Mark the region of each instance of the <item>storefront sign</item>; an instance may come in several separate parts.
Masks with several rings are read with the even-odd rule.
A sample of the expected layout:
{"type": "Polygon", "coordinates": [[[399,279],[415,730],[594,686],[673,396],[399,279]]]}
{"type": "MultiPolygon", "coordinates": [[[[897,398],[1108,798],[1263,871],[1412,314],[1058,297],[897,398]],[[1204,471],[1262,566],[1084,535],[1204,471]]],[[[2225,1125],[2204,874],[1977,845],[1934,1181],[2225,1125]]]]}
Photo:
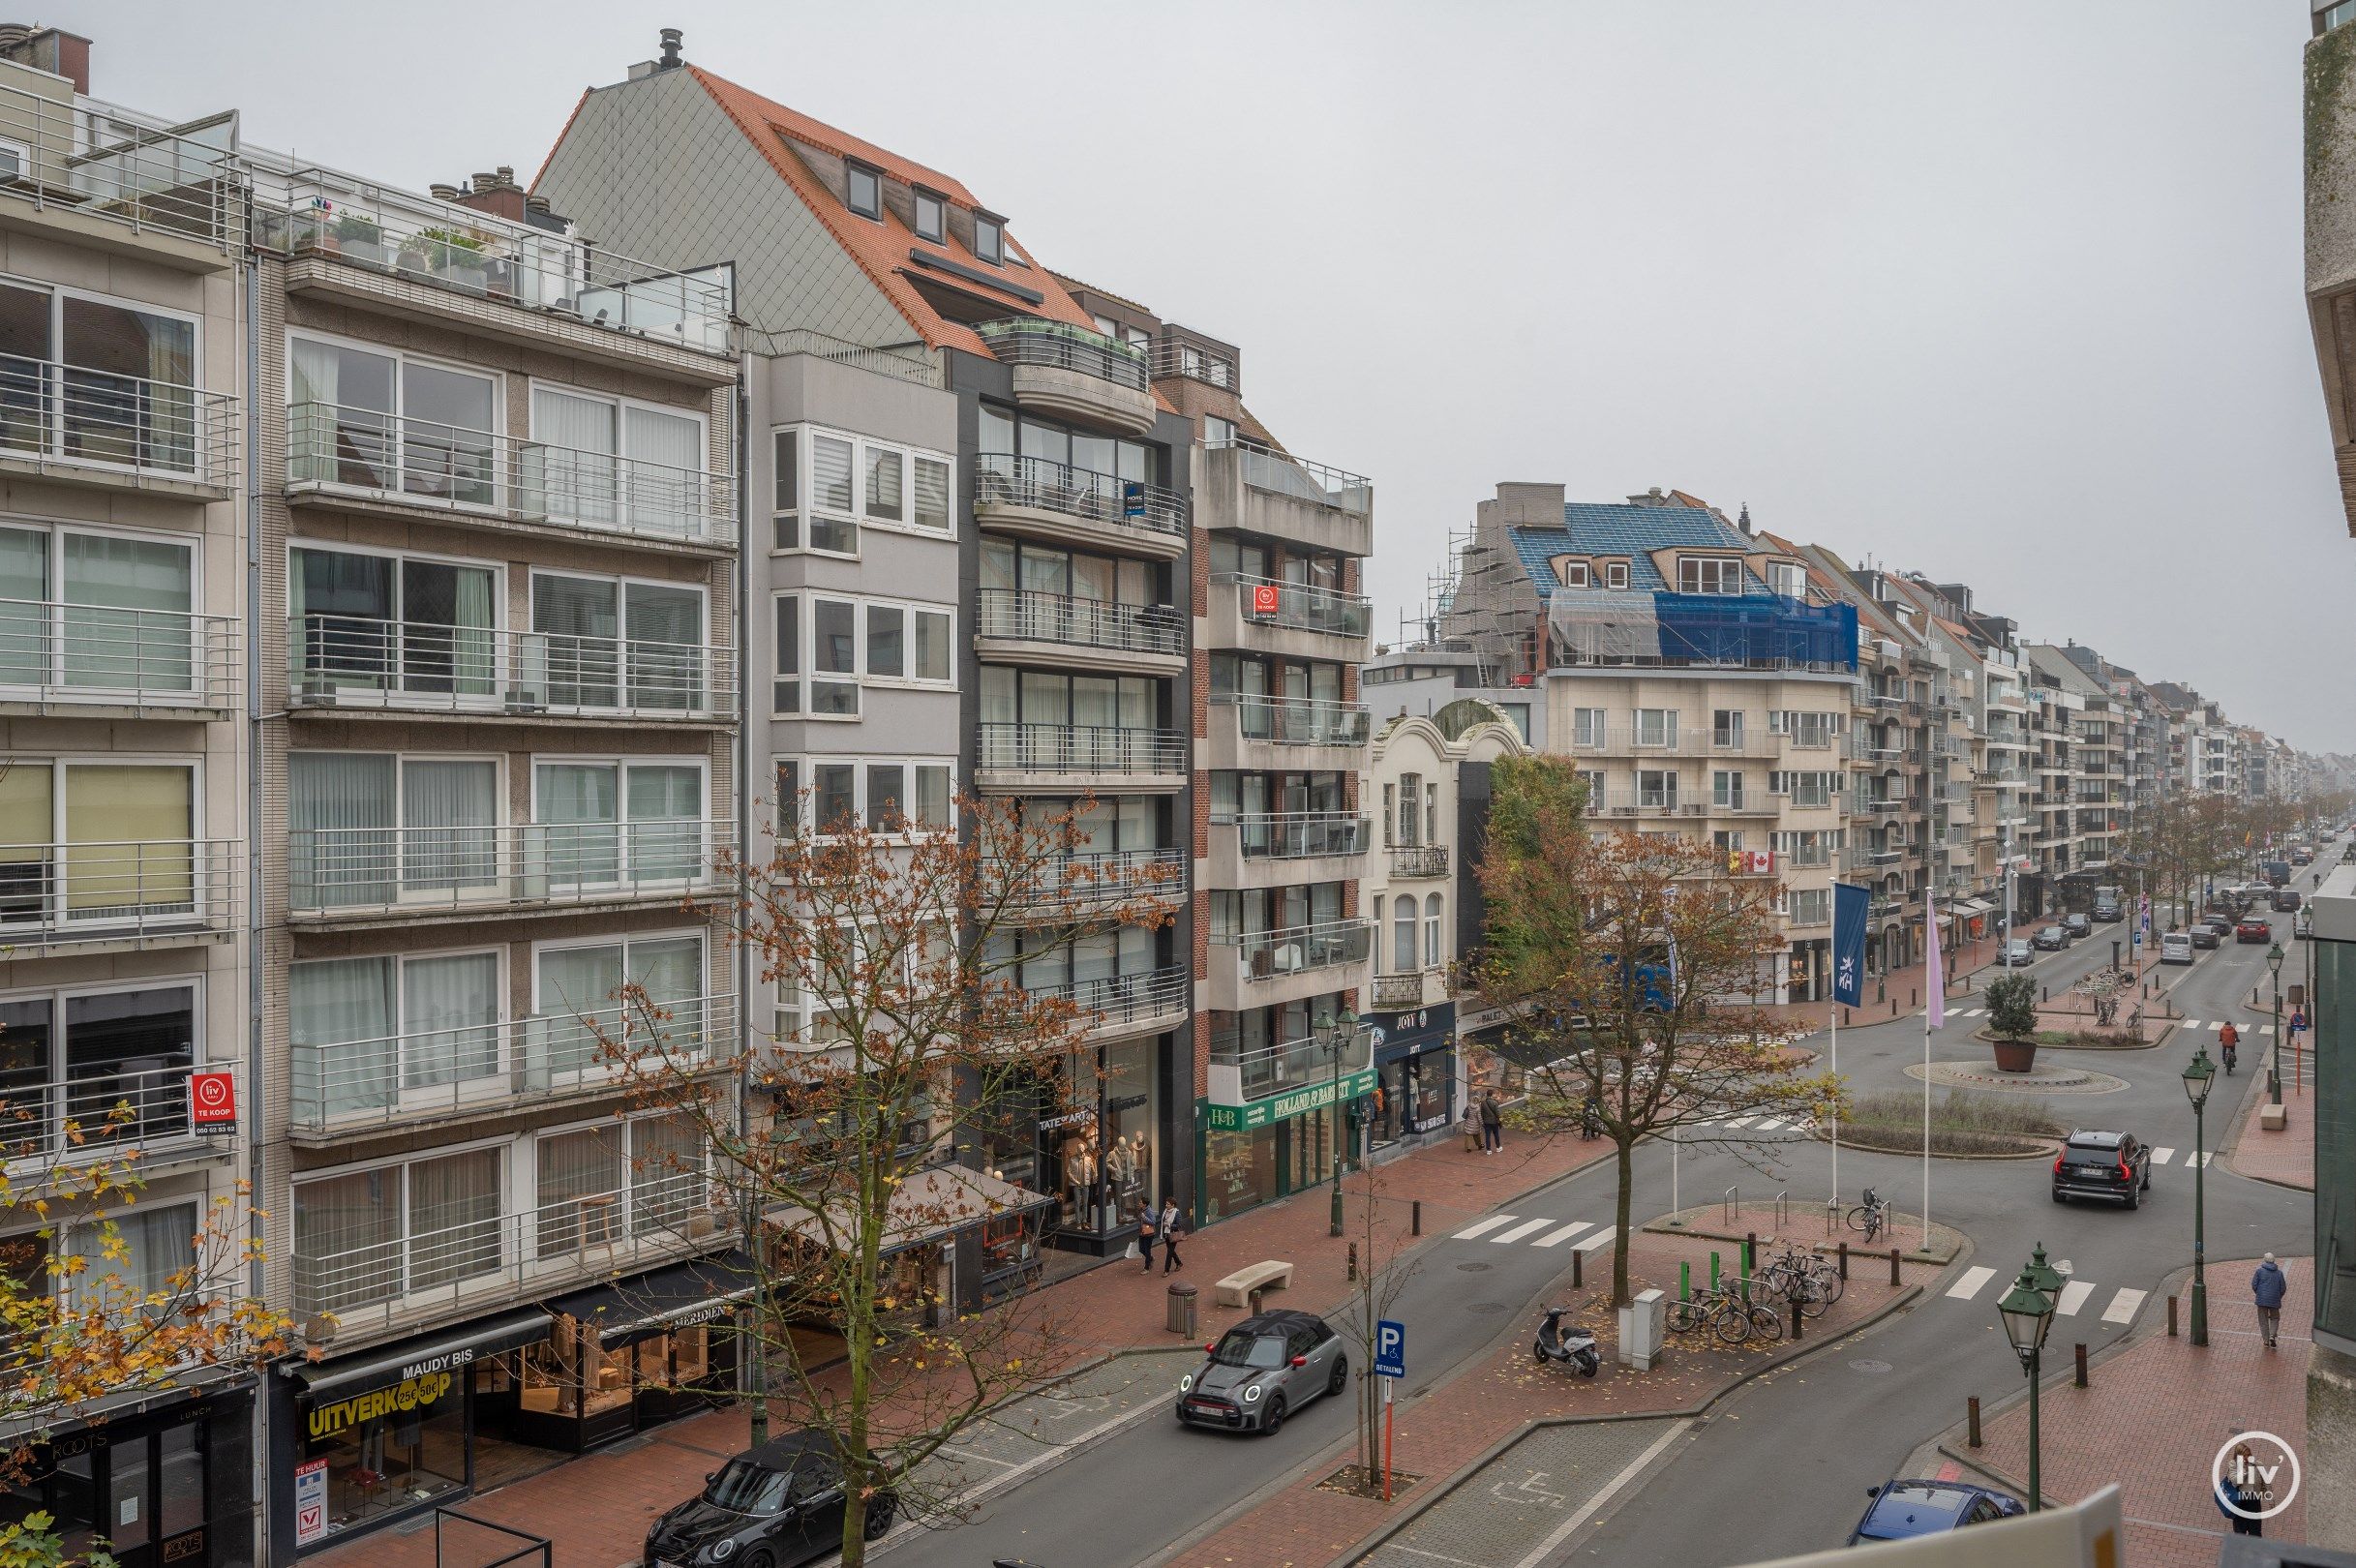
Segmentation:
{"type": "Polygon", "coordinates": [[[308,1414],[308,1434],[315,1441],[385,1415],[403,1413],[429,1405],[448,1393],[456,1385],[449,1372],[440,1372],[405,1379],[391,1386],[346,1399],[315,1405],[308,1414]]]}
{"type": "Polygon", "coordinates": [[[234,1131],[237,1117],[233,1073],[227,1070],[202,1070],[190,1074],[191,1122],[198,1131],[234,1131]]]}
{"type": "Polygon", "coordinates": [[[295,1543],[299,1548],[322,1539],[326,1533],[326,1499],[328,1461],[323,1458],[298,1464],[294,1469],[295,1543]]]}
{"type": "Polygon", "coordinates": [[[1449,1047],[1452,1043],[1457,1021],[1454,1002],[1443,1002],[1414,1010],[1368,1015],[1375,1060],[1378,1066],[1449,1047]]]}
{"type": "Polygon", "coordinates": [[[1055,1130],[1068,1126],[1082,1124],[1093,1124],[1096,1114],[1093,1109],[1081,1108],[1039,1119],[1037,1126],[1042,1131],[1055,1130]]]}
{"type": "Polygon", "coordinates": [[[1201,1103],[1205,1128],[1219,1131],[1241,1131],[1265,1127],[1372,1094],[1379,1080],[1376,1070],[1369,1070],[1343,1077],[1338,1084],[1331,1080],[1243,1105],[1223,1105],[1206,1101],[1201,1103]]]}

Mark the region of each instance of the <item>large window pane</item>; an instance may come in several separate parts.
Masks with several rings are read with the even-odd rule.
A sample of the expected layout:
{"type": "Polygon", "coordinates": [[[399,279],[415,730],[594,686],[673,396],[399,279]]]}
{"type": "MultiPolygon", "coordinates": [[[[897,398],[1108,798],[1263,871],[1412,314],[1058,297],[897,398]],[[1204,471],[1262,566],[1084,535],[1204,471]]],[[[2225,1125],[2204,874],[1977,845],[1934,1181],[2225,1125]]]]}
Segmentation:
{"type": "Polygon", "coordinates": [[[323,692],[347,688],[378,689],[388,683],[395,666],[393,627],[398,616],[396,590],[398,562],[391,558],[312,548],[297,548],[291,553],[288,587],[293,678],[307,691],[323,692]]]}
{"type": "Polygon", "coordinates": [[[619,1197],[623,1185],[624,1130],[617,1124],[545,1135],[537,1140],[536,1251],[543,1259],[621,1239],[619,1197]]]}
{"type": "Polygon", "coordinates": [[[53,809],[53,769],[43,762],[28,762],[0,770],[0,921],[36,922],[48,918],[56,829],[53,809]]]}
{"type": "Polygon", "coordinates": [[[497,691],[497,650],[494,616],[495,573],[488,567],[467,567],[437,561],[406,560],[402,566],[402,621],[398,631],[404,691],[486,696],[497,691]]]}
{"type": "Polygon", "coordinates": [[[497,823],[498,771],[493,761],[423,760],[402,764],[402,878],[404,894],[482,891],[498,885],[497,823]]]}
{"type": "Polygon", "coordinates": [[[534,495],[527,498],[553,517],[592,524],[612,524],[618,514],[618,413],[616,404],[534,385],[531,392],[532,453],[539,476],[534,495]]]}
{"type": "Polygon", "coordinates": [[[474,953],[410,959],[402,964],[403,1085],[411,1090],[489,1078],[498,1074],[499,963],[496,953],[474,953]]]}
{"type": "Polygon", "coordinates": [[[630,697],[632,708],[687,710],[703,706],[705,604],[702,592],[692,588],[630,583],[624,588],[630,697]]]}
{"type": "Polygon", "coordinates": [[[289,477],[299,480],[382,490],[396,489],[399,460],[395,439],[399,362],[396,357],[298,338],[292,343],[289,424],[289,477]]]}
{"type": "Polygon", "coordinates": [[[604,580],[534,573],[531,584],[533,630],[543,636],[542,654],[546,661],[550,701],[556,707],[609,708],[619,706],[619,586],[604,580]]]}
{"type": "Polygon", "coordinates": [[[700,1206],[703,1149],[700,1131],[689,1115],[676,1114],[639,1119],[629,1124],[631,1146],[631,1234],[682,1229],[691,1210],[700,1206]]]}
{"type": "Polygon", "coordinates": [[[109,303],[68,296],[60,301],[63,329],[62,451],[65,456],[189,472],[196,467],[197,406],[194,396],[195,323],[109,303]]]}
{"type": "Polygon", "coordinates": [[[294,752],[288,754],[289,900],[296,909],[316,909],[391,903],[394,891],[398,795],[396,762],[390,756],[325,752],[294,752]]]}
{"type": "Polygon", "coordinates": [[[396,1096],[398,1018],[394,957],[382,956],[301,962],[288,968],[288,1013],[295,1105],[301,1109],[320,1105],[328,1115],[391,1106],[396,1096]],[[331,1049],[367,1041],[368,1049],[331,1049]]]}
{"type": "Polygon", "coordinates": [[[494,382],[490,377],[407,361],[402,366],[403,408],[402,489],[412,494],[472,505],[490,505],[496,498],[492,433],[495,427],[494,382]]]}
{"type": "Polygon", "coordinates": [[[146,691],[186,691],[194,683],[194,571],[192,547],[171,541],[70,532],[61,536],[63,678],[65,684],[146,691]]]}
{"type": "Polygon", "coordinates": [[[68,848],[66,855],[68,919],[102,920],[191,912],[194,908],[193,773],[187,767],[72,764],[66,769],[68,848]]]}
{"type": "Polygon", "coordinates": [[[539,1059],[529,1065],[529,1075],[536,1087],[602,1066],[601,1029],[609,1036],[616,1033],[616,996],[625,982],[624,948],[615,945],[544,950],[537,957],[537,1013],[531,1047],[539,1059]]]}
{"type": "Polygon", "coordinates": [[[693,417],[632,406],[623,410],[628,479],[626,496],[632,527],[675,533],[694,532],[708,501],[703,493],[703,426],[693,417]]]}
{"type": "Polygon", "coordinates": [[[326,1311],[394,1299],[402,1293],[404,1172],[398,1165],[298,1183],[293,1189],[292,1230],[296,1307],[298,1312],[326,1311]]]}
{"type": "Polygon", "coordinates": [[[0,686],[39,686],[56,679],[52,645],[49,569],[50,533],[43,529],[0,528],[0,686]]]}
{"type": "Polygon", "coordinates": [[[501,1262],[500,1224],[499,1151],[489,1148],[417,1161],[408,1166],[409,1209],[408,1254],[410,1291],[421,1290],[472,1278],[498,1270],[501,1262]]]}
{"type": "Polygon", "coordinates": [[[189,1130],[185,1078],[195,1064],[195,993],[191,986],[168,986],[70,997],[66,1000],[67,1115],[96,1136],[97,1128],[115,1139],[162,1136],[189,1130]]]}
{"type": "Polygon", "coordinates": [[[636,880],[691,879],[700,873],[704,859],[704,794],[702,770],[696,767],[633,765],[627,769],[627,807],[631,876],[636,880]]]}
{"type": "Polygon", "coordinates": [[[611,764],[540,764],[536,783],[538,837],[550,884],[559,889],[618,882],[620,863],[618,767],[611,764]]]}

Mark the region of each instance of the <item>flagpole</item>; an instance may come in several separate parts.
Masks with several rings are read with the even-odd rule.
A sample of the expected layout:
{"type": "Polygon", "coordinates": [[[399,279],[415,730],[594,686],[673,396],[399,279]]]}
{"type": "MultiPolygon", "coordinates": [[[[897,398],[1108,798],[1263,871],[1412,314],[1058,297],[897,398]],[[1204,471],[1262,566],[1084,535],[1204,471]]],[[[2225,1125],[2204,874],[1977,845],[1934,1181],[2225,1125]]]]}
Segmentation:
{"type": "Polygon", "coordinates": [[[1931,1219],[1931,1057],[1933,1017],[1944,1013],[1944,971],[1938,943],[1934,895],[1926,886],[1924,894],[1926,942],[1925,1003],[1923,1017],[1922,1233],[1921,1250],[1926,1254],[1930,1251],[1931,1219]]]}
{"type": "MultiPolygon", "coordinates": [[[[1838,1172],[1839,1128],[1837,1100],[1831,1103],[1831,1203],[1837,1209],[1840,1193],[1838,1172]]],[[[1833,1087],[1837,1094],[1838,1060],[1837,1055],[1838,1001],[1827,1001],[1827,1019],[1829,1039],[1829,1074],[1835,1080],[1833,1087]]]]}

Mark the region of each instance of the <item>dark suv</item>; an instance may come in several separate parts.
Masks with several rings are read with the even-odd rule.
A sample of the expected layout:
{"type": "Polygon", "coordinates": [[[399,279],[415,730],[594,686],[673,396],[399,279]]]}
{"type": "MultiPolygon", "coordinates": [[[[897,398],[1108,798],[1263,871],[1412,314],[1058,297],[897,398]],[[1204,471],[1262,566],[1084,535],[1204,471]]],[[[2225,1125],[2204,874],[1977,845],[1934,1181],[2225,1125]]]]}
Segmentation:
{"type": "Polygon", "coordinates": [[[2060,925],[2048,925],[2039,929],[2032,940],[2036,950],[2058,951],[2068,947],[2070,939],[2067,929],[2060,925]]]}
{"type": "Polygon", "coordinates": [[[2150,1149],[2131,1134],[2114,1131],[2073,1131],[2052,1168],[2052,1199],[2059,1204],[2079,1196],[2106,1198],[2135,1210],[2150,1186],[2150,1149]]]}
{"type": "Polygon", "coordinates": [[[2063,926],[2072,940],[2081,940],[2091,935],[2092,925],[2089,916],[2083,913],[2070,913],[2063,917],[2063,926]]]}

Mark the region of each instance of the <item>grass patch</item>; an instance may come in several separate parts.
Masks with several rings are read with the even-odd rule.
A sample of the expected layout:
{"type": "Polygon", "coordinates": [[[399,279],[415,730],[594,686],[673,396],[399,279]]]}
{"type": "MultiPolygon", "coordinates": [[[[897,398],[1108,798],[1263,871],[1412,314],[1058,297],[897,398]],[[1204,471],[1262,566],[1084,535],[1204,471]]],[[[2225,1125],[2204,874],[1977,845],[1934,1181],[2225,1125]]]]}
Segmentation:
{"type": "MultiPolygon", "coordinates": [[[[2064,1136],[2069,1129],[2055,1120],[2045,1101],[2023,1101],[2010,1098],[1951,1089],[1931,1106],[1930,1143],[1933,1154],[1971,1155],[2023,1154],[2039,1147],[2038,1139],[2064,1136]]],[[[1922,1101],[1902,1090],[1860,1096],[1841,1121],[1842,1139],[1905,1152],[1919,1151],[1922,1135],[1922,1101]]]]}

